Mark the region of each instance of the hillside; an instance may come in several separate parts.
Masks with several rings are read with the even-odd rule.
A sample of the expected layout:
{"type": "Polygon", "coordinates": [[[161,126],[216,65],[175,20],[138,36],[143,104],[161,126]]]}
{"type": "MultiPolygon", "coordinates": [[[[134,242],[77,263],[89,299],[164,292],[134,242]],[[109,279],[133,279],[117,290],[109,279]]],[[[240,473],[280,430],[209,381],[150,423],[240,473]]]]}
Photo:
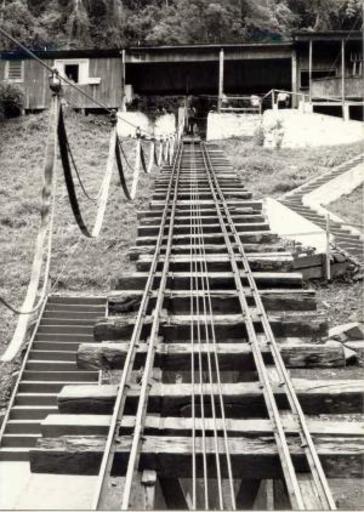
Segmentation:
{"type": "MultiPolygon", "coordinates": [[[[361,3],[357,0],[317,0],[313,2],[309,0],[226,0],[222,1],[200,0],[77,0],[7,0],[0,3],[0,15],[3,27],[22,42],[34,49],[77,48],[118,48],[133,45],[214,43],[228,43],[250,41],[280,41],[289,38],[292,31],[304,29],[313,30],[361,29],[361,3]]],[[[0,40],[0,48],[9,48],[9,42],[0,40]]]]}
{"type": "MultiPolygon", "coordinates": [[[[45,144],[47,129],[47,114],[29,116],[0,123],[0,174],[1,178],[0,195],[0,237],[2,270],[0,278],[0,294],[18,308],[21,304],[27,288],[34,250],[34,241],[38,229],[45,144]]],[[[59,164],[53,252],[51,267],[51,275],[53,282],[65,266],[55,291],[63,293],[105,293],[112,287],[112,281],[122,272],[132,268],[127,256],[127,250],[136,236],[136,212],[145,202],[150,193],[151,178],[142,172],[138,196],[132,205],[128,204],[119,185],[118,173],[115,169],[104,227],[99,240],[89,240],[81,237],[70,208],[64,182],[62,169],[59,164]]],[[[70,144],[89,195],[97,195],[105,167],[109,142],[110,124],[106,118],[89,116],[85,117],[69,112],[66,118],[70,144]]],[[[0,353],[3,353],[12,336],[16,323],[16,316],[1,305],[0,310],[0,353]]],[[[13,371],[13,365],[3,365],[0,375],[0,408],[4,406],[9,390],[9,372],[13,371]]],[[[94,204],[82,198],[81,203],[88,225],[92,225],[94,217],[94,204]]],[[[128,142],[126,146],[132,159],[133,142],[128,142]]]]}

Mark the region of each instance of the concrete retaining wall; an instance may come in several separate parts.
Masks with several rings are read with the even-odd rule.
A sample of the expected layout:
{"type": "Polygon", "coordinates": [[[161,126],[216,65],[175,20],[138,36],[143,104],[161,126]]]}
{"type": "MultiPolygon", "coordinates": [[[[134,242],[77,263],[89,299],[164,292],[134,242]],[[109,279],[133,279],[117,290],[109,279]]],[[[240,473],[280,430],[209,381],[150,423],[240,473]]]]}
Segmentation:
{"type": "Polygon", "coordinates": [[[267,197],[264,201],[264,210],[267,215],[268,221],[273,232],[278,234],[280,237],[301,242],[304,246],[316,248],[317,253],[324,253],[326,250],[326,235],[324,231],[316,225],[290,209],[271,197],[267,197]]]}
{"type": "Polygon", "coordinates": [[[167,135],[174,133],[176,128],[176,118],[174,114],[165,114],[157,118],[156,121],[152,121],[148,116],[140,112],[122,112],[120,115],[126,122],[119,118],[118,121],[118,132],[120,137],[125,137],[134,136],[136,129],[127,123],[128,122],[139,127],[144,130],[152,133],[154,131],[155,135],[167,135]]]}
{"type": "Polygon", "coordinates": [[[265,138],[264,147],[275,147],[292,148],[322,146],[353,143],[364,139],[364,126],[362,122],[358,121],[345,121],[339,118],[322,114],[312,113],[303,113],[294,109],[284,109],[280,110],[268,110],[264,112],[263,119],[263,126],[265,138]]]}
{"type": "Polygon", "coordinates": [[[209,113],[207,121],[207,134],[206,136],[207,140],[221,140],[233,137],[252,137],[259,126],[261,120],[261,116],[256,114],[230,113],[209,113]]]}

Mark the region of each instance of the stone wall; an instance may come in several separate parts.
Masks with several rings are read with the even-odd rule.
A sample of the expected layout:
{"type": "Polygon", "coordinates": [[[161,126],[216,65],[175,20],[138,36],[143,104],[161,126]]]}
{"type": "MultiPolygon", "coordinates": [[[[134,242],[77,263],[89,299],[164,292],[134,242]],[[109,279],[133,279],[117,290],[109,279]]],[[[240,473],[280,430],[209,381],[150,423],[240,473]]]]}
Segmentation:
{"type": "Polygon", "coordinates": [[[176,128],[176,118],[174,114],[165,114],[159,117],[154,121],[149,118],[146,114],[139,112],[123,112],[119,114],[123,119],[118,118],[118,133],[120,137],[127,137],[135,135],[136,129],[128,123],[139,127],[143,130],[152,133],[154,130],[155,135],[169,135],[175,132],[176,128]]]}
{"type": "Polygon", "coordinates": [[[221,140],[233,137],[252,137],[259,126],[261,118],[261,116],[257,114],[229,113],[209,113],[207,121],[207,131],[206,140],[221,140]]]}
{"type": "Polygon", "coordinates": [[[357,121],[344,121],[343,119],[327,115],[314,113],[303,113],[294,109],[284,109],[280,110],[266,110],[263,115],[264,147],[273,147],[292,148],[322,146],[353,143],[364,139],[364,123],[357,121]]]}

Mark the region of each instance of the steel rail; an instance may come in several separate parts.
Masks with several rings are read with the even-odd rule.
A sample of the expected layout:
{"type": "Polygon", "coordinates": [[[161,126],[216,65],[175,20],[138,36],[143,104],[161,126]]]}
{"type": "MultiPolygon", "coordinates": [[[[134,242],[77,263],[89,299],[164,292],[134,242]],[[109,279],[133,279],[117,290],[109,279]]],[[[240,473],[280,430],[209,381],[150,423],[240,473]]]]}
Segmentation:
{"type": "Polygon", "coordinates": [[[92,506],[93,511],[98,509],[102,499],[106,495],[108,479],[106,479],[110,476],[115,448],[114,443],[114,439],[117,434],[117,429],[124,412],[126,397],[126,389],[130,387],[129,383],[131,373],[134,366],[136,353],[149,303],[154,282],[157,266],[163,243],[164,233],[170,207],[170,201],[177,168],[176,164],[180,150],[179,146],[177,153],[175,163],[172,169],[166,196],[166,201],[162,215],[159,233],[148,277],[141,301],[125,361],[112,416],[99,474],[92,506]]]}
{"type": "MultiPolygon", "coordinates": [[[[215,203],[220,225],[228,251],[235,283],[242,311],[245,317],[246,325],[248,336],[266,404],[269,416],[275,428],[274,434],[277,446],[283,472],[285,477],[287,488],[291,503],[293,509],[304,510],[305,506],[293,463],[287,440],[268,374],[259,345],[252,317],[243,288],[235,254],[223,219],[221,215],[221,210],[211,177],[210,170],[211,163],[207,160],[206,153],[206,148],[202,145],[202,153],[206,169],[212,195],[215,203]]],[[[224,198],[220,196],[220,201],[223,202],[224,198]]],[[[217,188],[216,181],[214,186],[217,188]]]]}
{"type": "Polygon", "coordinates": [[[194,334],[194,321],[193,323],[194,312],[193,277],[193,265],[192,261],[193,257],[193,249],[192,242],[193,226],[190,222],[190,315],[191,319],[190,328],[191,354],[191,385],[192,389],[191,402],[191,408],[192,426],[191,430],[192,446],[192,510],[196,510],[197,506],[197,488],[196,465],[196,430],[195,426],[196,420],[196,411],[195,388],[195,364],[194,349],[195,345],[194,334]]]}
{"type": "MultiPolygon", "coordinates": [[[[208,353],[207,357],[209,384],[210,393],[211,411],[213,422],[213,430],[215,449],[216,472],[217,476],[218,492],[220,510],[223,510],[223,498],[222,483],[220,459],[219,450],[215,400],[213,392],[213,377],[212,373],[211,360],[208,353]]],[[[197,257],[199,251],[201,251],[200,242],[198,235],[197,205],[192,205],[193,216],[194,232],[197,237],[194,238],[194,245],[195,251],[194,255],[195,279],[196,284],[195,291],[198,292],[200,287],[199,280],[199,273],[197,257]]],[[[200,370],[202,365],[202,352],[200,318],[200,305],[199,296],[197,292],[196,297],[196,314],[199,331],[198,341],[199,345],[200,370]]],[[[209,332],[207,320],[207,314],[206,303],[204,300],[203,305],[203,310],[205,338],[205,342],[209,343],[209,332]]],[[[195,180],[198,190],[198,178],[196,178],[196,173],[193,173],[193,179],[195,180]]],[[[203,388],[201,384],[201,400],[204,405],[203,388]]],[[[193,197],[197,200],[198,195],[196,193],[193,197]]],[[[206,456],[206,447],[204,450],[206,456]]],[[[201,285],[203,282],[201,278],[201,285]]]]}
{"type": "MultiPolygon", "coordinates": [[[[264,329],[274,360],[282,379],[281,383],[287,387],[287,392],[289,403],[293,413],[297,418],[299,422],[299,432],[302,442],[302,447],[304,448],[316,487],[321,504],[324,509],[333,510],[337,508],[334,500],[319,458],[310,433],[306,423],[305,417],[295,391],[274,336],[262,301],[248,262],[243,245],[238,235],[234,224],[225,202],[225,207],[229,216],[229,224],[233,233],[243,260],[244,270],[247,274],[256,304],[261,316],[264,329]]],[[[213,173],[215,181],[223,197],[221,189],[213,173]]],[[[213,169],[210,161],[210,168],[213,169]]],[[[207,159],[209,157],[207,152],[207,159]]]]}
{"type": "MultiPolygon", "coordinates": [[[[244,271],[247,278],[256,303],[267,340],[267,344],[271,350],[274,362],[282,378],[281,385],[285,386],[288,400],[294,414],[297,419],[302,443],[302,447],[305,451],[316,488],[323,509],[332,510],[337,509],[334,500],[310,433],[306,423],[305,416],[296,394],[291,380],[283,360],[272,330],[264,307],[243,246],[226,203],[223,193],[217,179],[206,147],[202,144],[202,153],[204,157],[208,171],[209,178],[214,180],[215,187],[218,192],[230,228],[240,253],[242,263],[244,267],[244,271]]],[[[236,256],[232,250],[231,255],[231,262],[233,267],[237,269],[239,297],[248,309],[248,306],[243,291],[239,272],[236,261],[236,256]]],[[[261,360],[262,368],[264,370],[265,364],[254,332],[252,345],[253,353],[257,355],[257,360],[261,360]]],[[[251,318],[247,318],[248,320],[249,331],[254,327],[251,318]]],[[[230,239],[225,226],[223,226],[230,246],[231,244],[230,239]]],[[[211,180],[211,189],[216,197],[216,194],[211,180]]],[[[235,280],[236,278],[236,272],[234,271],[235,280]]],[[[293,482],[298,479],[294,477],[293,482]]],[[[291,458],[289,456],[288,463],[291,458]]],[[[270,383],[268,378],[269,388],[270,383]]]]}
{"type": "MultiPolygon", "coordinates": [[[[182,150],[180,150],[175,161],[176,173],[172,170],[171,174],[175,177],[171,214],[169,220],[169,224],[167,244],[157,297],[156,303],[152,314],[153,321],[149,338],[144,370],[142,379],[134,430],[126,474],[121,509],[126,510],[129,508],[134,474],[137,469],[140,457],[140,446],[147,409],[150,388],[156,348],[160,324],[160,317],[164,299],[168,276],[171,252],[173,243],[174,221],[177,206],[179,178],[181,170],[181,164],[182,150]]],[[[169,195],[169,201],[171,200],[169,195]]]]}
{"type": "MultiPolygon", "coordinates": [[[[219,361],[215,328],[215,325],[213,319],[213,310],[211,298],[211,293],[208,276],[208,268],[207,264],[205,246],[203,226],[201,219],[201,210],[200,205],[196,206],[198,210],[200,245],[200,257],[204,259],[201,262],[201,266],[203,301],[205,302],[207,296],[208,308],[210,315],[210,322],[215,365],[216,371],[216,375],[220,406],[223,429],[224,441],[230,491],[231,505],[231,510],[236,510],[236,505],[234,483],[227,431],[226,426],[226,421],[225,406],[223,396],[219,361]],[[205,288],[204,282],[207,284],[205,288]]],[[[211,366],[211,354],[208,350],[209,366],[211,366]]]]}

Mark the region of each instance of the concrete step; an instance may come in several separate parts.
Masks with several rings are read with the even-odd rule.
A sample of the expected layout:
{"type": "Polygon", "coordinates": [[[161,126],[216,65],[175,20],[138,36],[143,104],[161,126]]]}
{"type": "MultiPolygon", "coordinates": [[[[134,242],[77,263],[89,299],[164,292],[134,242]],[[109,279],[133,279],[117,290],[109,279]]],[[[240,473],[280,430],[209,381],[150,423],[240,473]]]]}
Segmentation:
{"type": "Polygon", "coordinates": [[[29,405],[16,405],[11,408],[9,417],[12,419],[44,419],[47,415],[52,413],[56,413],[58,410],[57,406],[51,406],[29,405]]]}
{"type": "Polygon", "coordinates": [[[34,406],[38,405],[55,406],[57,403],[57,391],[52,392],[47,392],[49,393],[41,392],[21,392],[16,395],[15,405],[27,405],[34,406]]]}
{"type": "Polygon", "coordinates": [[[5,432],[8,434],[40,434],[41,430],[39,420],[26,420],[9,420],[7,423],[5,432]]]}
{"type": "Polygon", "coordinates": [[[69,351],[63,350],[65,351],[49,350],[42,350],[32,349],[29,354],[29,361],[35,361],[33,360],[42,361],[51,361],[53,362],[58,361],[63,362],[67,361],[71,362],[75,362],[75,355],[76,351],[69,351]]]}
{"type": "Polygon", "coordinates": [[[76,369],[73,371],[56,371],[52,370],[48,371],[33,369],[31,370],[25,369],[22,375],[23,379],[27,381],[36,381],[43,380],[47,382],[60,382],[64,380],[68,382],[69,381],[87,382],[94,381],[98,381],[98,373],[96,372],[81,371],[76,369]]]}
{"type": "Polygon", "coordinates": [[[3,447],[5,448],[0,448],[0,461],[7,461],[11,462],[20,461],[28,461],[29,459],[29,448],[24,447],[20,448],[8,447],[3,447]]]}
{"type": "Polygon", "coordinates": [[[95,385],[95,380],[89,381],[76,382],[73,380],[68,380],[64,380],[56,381],[50,381],[40,380],[36,381],[22,380],[19,385],[18,392],[21,393],[56,393],[60,391],[65,385],[70,384],[80,385],[87,384],[95,385]]]}
{"type": "Polygon", "coordinates": [[[19,448],[24,447],[30,448],[35,446],[37,441],[42,436],[39,434],[11,434],[5,433],[2,438],[2,447],[17,447],[19,448]]]}
{"type": "Polygon", "coordinates": [[[61,360],[54,361],[49,359],[45,360],[38,360],[33,358],[29,358],[25,368],[26,370],[37,371],[37,370],[50,372],[54,371],[58,372],[63,371],[76,371],[78,370],[75,359],[73,361],[61,360]]]}

